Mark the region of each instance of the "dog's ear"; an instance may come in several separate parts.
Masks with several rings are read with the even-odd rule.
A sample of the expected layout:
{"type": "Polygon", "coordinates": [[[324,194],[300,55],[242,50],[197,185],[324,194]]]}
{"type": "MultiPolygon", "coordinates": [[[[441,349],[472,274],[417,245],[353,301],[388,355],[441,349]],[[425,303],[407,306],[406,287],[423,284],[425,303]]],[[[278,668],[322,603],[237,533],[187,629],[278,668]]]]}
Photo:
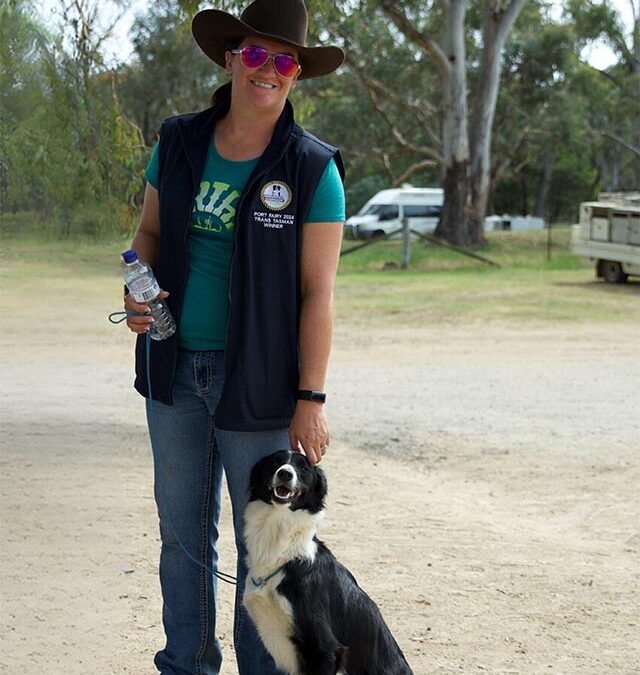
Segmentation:
{"type": "Polygon", "coordinates": [[[320,500],[324,500],[327,494],[328,490],[328,486],[327,482],[326,477],[322,469],[316,467],[314,471],[315,479],[315,493],[320,500]]]}
{"type": "Polygon", "coordinates": [[[261,500],[269,503],[269,497],[268,492],[266,489],[266,482],[265,473],[270,457],[265,457],[258,461],[252,468],[248,487],[249,495],[249,501],[254,501],[261,500]]]}

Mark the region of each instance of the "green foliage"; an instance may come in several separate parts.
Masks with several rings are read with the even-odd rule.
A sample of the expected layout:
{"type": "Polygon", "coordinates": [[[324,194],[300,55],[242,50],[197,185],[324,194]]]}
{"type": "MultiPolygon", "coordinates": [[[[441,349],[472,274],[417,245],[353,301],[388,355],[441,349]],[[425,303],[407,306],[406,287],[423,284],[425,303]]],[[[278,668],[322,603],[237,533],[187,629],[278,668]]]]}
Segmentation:
{"type": "Polygon", "coordinates": [[[547,17],[542,7],[529,2],[505,51],[505,64],[496,115],[495,164],[497,179],[493,194],[493,211],[500,213],[535,213],[551,220],[575,220],[579,202],[595,198],[600,190],[633,189],[640,183],[637,160],[617,142],[599,132],[609,130],[629,139],[633,138],[633,127],[637,122],[638,104],[626,87],[627,78],[615,79],[616,68],[604,75],[579,59],[586,42],[600,37],[605,26],[614,26],[615,14],[606,6],[594,6],[594,15],[586,13],[588,2],[566,4],[567,12],[580,12],[575,20],[558,22],[547,17]]]}
{"type": "Polygon", "coordinates": [[[177,0],[160,0],[152,5],[148,13],[137,17],[131,32],[135,56],[132,63],[123,66],[118,72],[118,87],[123,109],[128,117],[137,121],[147,145],[153,143],[164,119],[169,116],[206,108],[214,91],[222,82],[222,71],[196,47],[191,34],[191,13],[181,7],[177,0]]]}
{"type": "Polygon", "coordinates": [[[387,183],[381,175],[373,174],[354,182],[350,182],[346,190],[346,200],[349,210],[348,216],[358,212],[363,205],[367,202],[372,195],[387,187],[387,183]]]}
{"type": "MultiPolygon", "coordinates": [[[[96,26],[82,33],[79,11],[102,7],[93,0],[65,3],[67,15],[60,28],[39,25],[30,0],[8,0],[0,4],[0,208],[19,230],[50,231],[53,236],[130,231],[142,199],[143,171],[160,124],[166,116],[205,108],[214,89],[222,82],[223,72],[195,47],[190,31],[191,18],[200,5],[194,0],[159,0],[137,19],[131,31],[135,53],[131,62],[107,68],[96,26]]],[[[579,202],[596,197],[600,190],[633,189],[640,185],[640,164],[630,147],[640,147],[639,78],[632,37],[627,35],[609,1],[563,0],[564,17],[551,16],[544,0],[528,0],[515,26],[503,55],[504,65],[494,127],[492,212],[539,213],[550,220],[574,221],[579,202]],[[603,74],[581,61],[586,47],[605,40],[619,56],[619,63],[603,74]]],[[[442,87],[434,62],[390,24],[378,0],[309,0],[310,28],[308,44],[340,44],[347,52],[347,64],[331,77],[301,82],[292,96],[298,121],[313,133],[342,148],[347,167],[347,212],[354,213],[375,192],[400,182],[438,187],[441,180],[441,167],[417,164],[425,158],[415,149],[429,147],[437,158],[442,117],[442,87]]],[[[468,2],[466,43],[470,102],[476,90],[484,1],[468,2]]],[[[427,36],[439,41],[443,28],[443,2],[408,0],[402,6],[417,27],[427,36]]],[[[215,5],[239,15],[249,0],[226,0],[215,5]]]]}
{"type": "Polygon", "coordinates": [[[36,210],[24,210],[4,214],[2,220],[2,235],[15,239],[35,239],[39,241],[77,240],[88,237],[99,240],[106,237],[123,236],[130,238],[134,230],[134,215],[129,207],[120,200],[111,199],[100,202],[81,203],[72,208],[57,207],[46,214],[36,210]]]}
{"type": "Polygon", "coordinates": [[[141,158],[144,149],[137,126],[123,115],[118,101],[114,75],[103,67],[100,53],[91,49],[89,43],[65,43],[61,34],[52,36],[35,23],[27,3],[14,3],[2,8],[2,101],[3,115],[0,130],[2,142],[3,188],[2,208],[6,212],[38,213],[41,217],[30,217],[21,223],[30,222],[35,232],[42,232],[42,221],[57,235],[66,236],[78,233],[94,234],[129,227],[140,180],[141,158]]]}

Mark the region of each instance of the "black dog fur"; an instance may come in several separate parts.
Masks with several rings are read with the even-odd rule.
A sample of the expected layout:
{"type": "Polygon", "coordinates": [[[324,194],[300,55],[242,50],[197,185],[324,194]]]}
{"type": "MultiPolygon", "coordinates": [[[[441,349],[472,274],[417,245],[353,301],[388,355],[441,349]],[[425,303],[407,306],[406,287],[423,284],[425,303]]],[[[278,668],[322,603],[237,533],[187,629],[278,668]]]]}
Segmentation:
{"type": "Polygon", "coordinates": [[[359,587],[355,578],[316,536],[316,526],[322,515],[327,489],[326,479],[321,469],[309,465],[303,454],[280,451],[258,462],[253,469],[250,482],[250,501],[246,515],[246,531],[249,572],[245,594],[245,605],[255,622],[265,645],[281,668],[290,675],[414,675],[374,601],[359,587]],[[270,562],[258,542],[270,528],[281,547],[270,562]],[[274,634],[266,616],[272,616],[267,610],[274,610],[283,621],[281,633],[274,634]],[[255,570],[266,575],[255,581],[255,570]]]}

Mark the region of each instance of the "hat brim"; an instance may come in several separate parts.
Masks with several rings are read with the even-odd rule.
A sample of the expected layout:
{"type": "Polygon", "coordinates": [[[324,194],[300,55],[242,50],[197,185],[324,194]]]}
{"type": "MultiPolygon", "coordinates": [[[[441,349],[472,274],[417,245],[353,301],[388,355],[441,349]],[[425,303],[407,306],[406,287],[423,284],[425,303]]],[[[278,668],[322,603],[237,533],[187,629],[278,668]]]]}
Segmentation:
{"type": "Polygon", "coordinates": [[[344,59],[344,52],[338,47],[333,46],[319,47],[305,47],[277,36],[255,30],[249,25],[224,11],[211,9],[201,11],[195,15],[192,24],[192,33],[197,44],[206,55],[221,67],[225,67],[225,55],[230,41],[247,37],[261,37],[290,45],[297,49],[302,69],[298,79],[305,79],[326,75],[336,70],[342,63],[344,59]]]}

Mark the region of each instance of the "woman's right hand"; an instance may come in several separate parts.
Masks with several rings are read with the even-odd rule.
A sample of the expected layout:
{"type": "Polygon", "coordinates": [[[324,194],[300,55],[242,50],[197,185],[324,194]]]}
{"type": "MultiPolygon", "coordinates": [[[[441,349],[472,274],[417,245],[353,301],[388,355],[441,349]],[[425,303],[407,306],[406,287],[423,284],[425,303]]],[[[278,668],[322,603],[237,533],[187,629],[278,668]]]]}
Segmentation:
{"type": "MultiPolygon", "coordinates": [[[[137,334],[144,334],[150,329],[153,319],[149,314],[150,310],[149,306],[144,304],[138,304],[128,292],[124,299],[124,307],[127,312],[135,312],[139,316],[131,316],[126,320],[127,325],[131,331],[137,334]]],[[[166,291],[161,291],[160,296],[160,300],[168,297],[169,293],[166,291]]]]}

